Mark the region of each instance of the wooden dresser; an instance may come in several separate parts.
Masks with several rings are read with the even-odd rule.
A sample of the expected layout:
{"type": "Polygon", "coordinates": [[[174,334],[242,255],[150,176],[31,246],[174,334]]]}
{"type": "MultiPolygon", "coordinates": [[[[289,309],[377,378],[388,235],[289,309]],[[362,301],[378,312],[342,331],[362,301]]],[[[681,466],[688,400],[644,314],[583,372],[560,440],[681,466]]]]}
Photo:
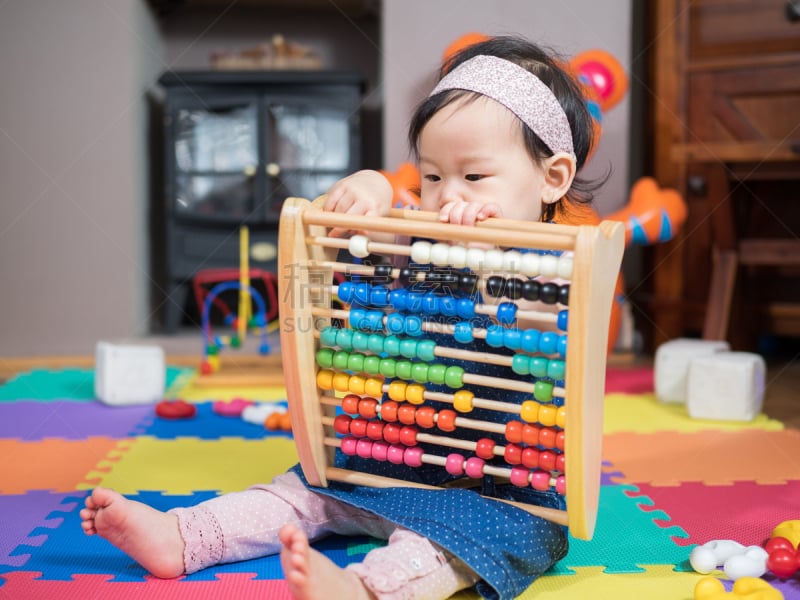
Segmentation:
{"type": "Polygon", "coordinates": [[[688,202],[689,216],[681,234],[670,243],[654,247],[652,254],[652,292],[649,312],[653,320],[653,347],[675,337],[700,335],[708,339],[728,339],[735,348],[752,349],[759,333],[800,338],[800,2],[773,0],[657,0],[649,4],[649,112],[652,119],[652,172],[661,185],[679,188],[688,202]]]}

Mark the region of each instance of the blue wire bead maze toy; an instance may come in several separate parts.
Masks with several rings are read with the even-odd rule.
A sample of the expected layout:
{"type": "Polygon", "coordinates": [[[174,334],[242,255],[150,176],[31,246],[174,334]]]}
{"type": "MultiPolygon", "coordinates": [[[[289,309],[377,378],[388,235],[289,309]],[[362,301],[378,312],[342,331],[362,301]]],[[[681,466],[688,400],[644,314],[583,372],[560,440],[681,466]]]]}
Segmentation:
{"type": "Polygon", "coordinates": [[[412,466],[437,465],[453,476],[478,479],[487,474],[516,486],[564,493],[567,509],[562,511],[523,502],[514,505],[567,527],[575,538],[592,538],[599,499],[604,388],[609,315],[624,246],[624,227],[618,222],[573,226],[490,219],[473,227],[442,224],[435,213],[393,209],[389,217],[359,217],[322,211],[323,197],[314,202],[291,197],[284,202],[279,228],[278,281],[281,304],[281,342],[284,374],[296,445],[304,474],[312,485],[326,486],[330,480],[369,486],[421,486],[412,482],[334,467],[334,453],[412,466]],[[416,241],[410,244],[375,242],[360,234],[347,239],[328,237],[328,228],[389,233],[416,241]],[[404,261],[415,269],[336,262],[342,249],[358,259],[373,254],[386,256],[392,266],[404,261]],[[334,272],[359,276],[352,281],[334,281],[334,272]],[[490,351],[475,351],[475,339],[483,340],[490,351]],[[331,308],[336,299],[350,309],[331,308]],[[521,402],[504,400],[514,391],[521,402]],[[490,365],[482,371],[470,368],[479,363],[490,365]],[[503,376],[486,375],[488,368],[503,376]]]}

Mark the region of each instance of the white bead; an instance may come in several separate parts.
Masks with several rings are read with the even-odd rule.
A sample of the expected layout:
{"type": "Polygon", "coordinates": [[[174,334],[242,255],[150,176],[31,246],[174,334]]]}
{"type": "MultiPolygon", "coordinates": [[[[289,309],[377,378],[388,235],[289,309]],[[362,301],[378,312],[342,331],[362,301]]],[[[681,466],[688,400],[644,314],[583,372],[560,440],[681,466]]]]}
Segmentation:
{"type": "Polygon", "coordinates": [[[540,271],[541,275],[548,278],[552,278],[556,276],[558,269],[558,257],[551,254],[541,256],[540,271]]]}
{"type": "Polygon", "coordinates": [[[489,250],[485,251],[485,266],[488,271],[497,271],[503,269],[503,252],[494,248],[489,250]]]}
{"type": "Polygon", "coordinates": [[[467,266],[474,271],[479,271],[483,268],[485,261],[485,254],[484,250],[477,248],[467,248],[466,258],[467,266]]]}
{"type": "Polygon", "coordinates": [[[767,572],[767,560],[769,555],[765,549],[759,546],[748,546],[742,554],[732,556],[725,561],[723,565],[723,570],[728,577],[734,580],[737,580],[742,577],[761,577],[767,572]]]}
{"type": "Polygon", "coordinates": [[[539,275],[540,269],[540,255],[534,252],[523,253],[520,268],[521,273],[529,277],[534,277],[539,275]]]}
{"type": "Polygon", "coordinates": [[[514,273],[520,270],[522,259],[522,253],[517,251],[512,250],[504,252],[503,257],[503,270],[510,273],[514,273]]]}
{"type": "Polygon", "coordinates": [[[467,248],[460,246],[451,246],[449,250],[448,263],[455,268],[462,268],[466,267],[467,248]]]}
{"type": "Polygon", "coordinates": [[[369,238],[362,235],[355,235],[350,238],[348,248],[351,255],[358,258],[364,258],[369,256],[369,238]]]}
{"type": "Polygon", "coordinates": [[[557,269],[557,277],[564,279],[571,279],[573,270],[573,257],[570,255],[563,255],[559,257],[557,269]]]}
{"type": "Polygon", "coordinates": [[[437,266],[442,266],[448,264],[450,245],[445,243],[436,243],[431,247],[430,258],[430,262],[437,266]]]}
{"type": "Polygon", "coordinates": [[[412,244],[411,249],[411,256],[412,262],[420,264],[426,264],[430,263],[431,250],[432,246],[430,242],[423,241],[419,241],[412,244]]]}

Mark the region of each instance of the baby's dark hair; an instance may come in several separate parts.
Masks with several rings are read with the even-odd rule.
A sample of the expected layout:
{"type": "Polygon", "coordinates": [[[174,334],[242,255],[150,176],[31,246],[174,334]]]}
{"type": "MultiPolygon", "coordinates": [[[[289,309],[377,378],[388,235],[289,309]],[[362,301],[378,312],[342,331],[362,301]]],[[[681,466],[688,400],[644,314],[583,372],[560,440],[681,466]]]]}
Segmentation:
{"type": "MultiPolygon", "coordinates": [[[[517,64],[538,77],[553,93],[566,114],[571,129],[577,172],[582,168],[594,143],[592,118],[579,84],[561,65],[555,55],[522,38],[513,36],[498,36],[465,48],[445,62],[440,71],[440,78],[465,61],[480,55],[495,56],[517,64]]],[[[418,159],[418,142],[422,130],[429,120],[441,109],[459,99],[471,100],[482,96],[472,91],[453,89],[428,97],[417,106],[410,123],[408,138],[412,153],[418,159]]],[[[525,145],[534,162],[540,163],[554,154],[531,129],[520,120],[525,145]]],[[[569,201],[583,203],[591,202],[593,193],[608,177],[599,182],[592,182],[575,177],[569,192],[569,201]]],[[[543,205],[541,221],[550,221],[554,219],[557,209],[556,203],[543,205]]]]}

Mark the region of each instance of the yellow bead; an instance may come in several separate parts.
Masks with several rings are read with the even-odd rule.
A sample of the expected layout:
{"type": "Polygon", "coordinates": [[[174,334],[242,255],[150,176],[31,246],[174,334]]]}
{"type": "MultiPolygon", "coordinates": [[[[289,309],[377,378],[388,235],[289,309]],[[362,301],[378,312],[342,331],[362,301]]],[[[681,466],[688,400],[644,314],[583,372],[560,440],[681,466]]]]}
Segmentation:
{"type": "Polygon", "coordinates": [[[359,395],[365,395],[366,378],[356,375],[352,375],[349,380],[349,392],[359,395]]]}
{"type": "Polygon", "coordinates": [[[330,370],[320,370],[317,375],[316,381],[319,388],[323,390],[333,390],[333,379],[334,373],[330,370]]]}
{"type": "Polygon", "coordinates": [[[207,360],[213,372],[219,371],[221,364],[221,360],[219,356],[208,356],[207,360]]]}
{"type": "Polygon", "coordinates": [[[406,399],[409,403],[418,405],[424,403],[424,397],[425,387],[420,384],[409,384],[406,388],[406,393],[405,395],[406,399]]]}
{"type": "Polygon", "coordinates": [[[333,389],[339,392],[349,392],[349,383],[350,375],[344,372],[336,372],[333,376],[333,389]]]}
{"type": "Polygon", "coordinates": [[[379,378],[371,377],[366,379],[365,386],[365,395],[375,398],[380,398],[383,393],[383,388],[384,380],[379,378]]]}
{"type": "Polygon", "coordinates": [[[472,411],[474,395],[471,391],[461,389],[454,393],[453,406],[456,411],[464,413],[472,411]]]}
{"type": "Polygon", "coordinates": [[[564,430],[566,427],[566,406],[562,406],[558,408],[556,419],[556,425],[564,430]]]}
{"type": "Polygon", "coordinates": [[[529,400],[522,403],[520,411],[520,416],[522,420],[526,422],[533,423],[538,421],[539,407],[540,406],[537,401],[529,400]]]}
{"type": "Polygon", "coordinates": [[[556,424],[557,412],[557,407],[552,404],[548,404],[544,405],[540,405],[539,410],[539,422],[544,426],[551,427],[556,424]]]}
{"type": "Polygon", "coordinates": [[[401,402],[405,401],[406,397],[406,389],[407,385],[404,381],[398,380],[394,380],[389,384],[389,388],[388,392],[389,398],[395,401],[401,402]]]}

